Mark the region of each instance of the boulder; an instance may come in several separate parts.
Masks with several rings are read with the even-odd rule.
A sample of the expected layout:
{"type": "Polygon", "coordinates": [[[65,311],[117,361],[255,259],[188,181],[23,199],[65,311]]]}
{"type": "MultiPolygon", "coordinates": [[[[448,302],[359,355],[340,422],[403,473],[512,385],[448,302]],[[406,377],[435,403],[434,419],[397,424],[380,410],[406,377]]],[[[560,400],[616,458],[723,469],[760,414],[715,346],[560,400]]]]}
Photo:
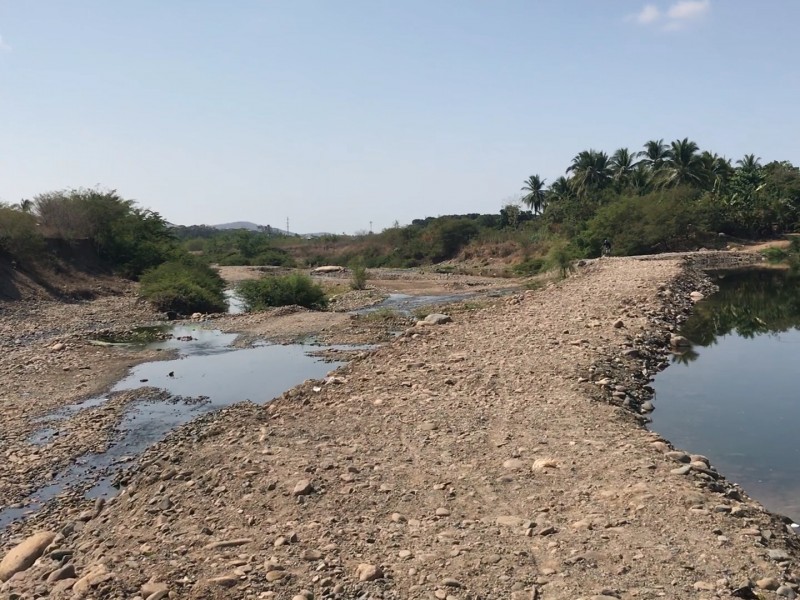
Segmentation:
{"type": "Polygon", "coordinates": [[[438,313],[433,313],[426,316],[423,320],[426,323],[432,325],[438,325],[448,323],[452,321],[452,319],[449,315],[438,313]]]}
{"type": "Polygon", "coordinates": [[[9,551],[0,563],[0,582],[5,582],[16,573],[28,569],[42,555],[44,551],[52,542],[56,536],[55,532],[43,531],[45,532],[39,532],[29,537],[9,551]]]}

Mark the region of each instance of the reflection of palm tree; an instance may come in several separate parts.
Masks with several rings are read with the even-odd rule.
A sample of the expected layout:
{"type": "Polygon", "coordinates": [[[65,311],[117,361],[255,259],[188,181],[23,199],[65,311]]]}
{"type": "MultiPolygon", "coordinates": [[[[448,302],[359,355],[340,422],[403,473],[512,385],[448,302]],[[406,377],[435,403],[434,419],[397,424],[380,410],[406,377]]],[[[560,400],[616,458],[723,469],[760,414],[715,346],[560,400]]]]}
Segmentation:
{"type": "Polygon", "coordinates": [[[769,270],[763,271],[731,272],[725,279],[717,281],[720,287],[718,292],[695,307],[695,314],[682,326],[682,334],[700,346],[708,346],[716,343],[717,338],[735,332],[739,337],[750,338],[760,335],[786,331],[795,328],[800,329],[800,296],[797,292],[798,279],[786,273],[769,270]]]}
{"type": "Polygon", "coordinates": [[[679,364],[687,365],[695,361],[699,358],[699,353],[693,348],[689,348],[679,353],[674,353],[672,356],[672,362],[679,364]]]}

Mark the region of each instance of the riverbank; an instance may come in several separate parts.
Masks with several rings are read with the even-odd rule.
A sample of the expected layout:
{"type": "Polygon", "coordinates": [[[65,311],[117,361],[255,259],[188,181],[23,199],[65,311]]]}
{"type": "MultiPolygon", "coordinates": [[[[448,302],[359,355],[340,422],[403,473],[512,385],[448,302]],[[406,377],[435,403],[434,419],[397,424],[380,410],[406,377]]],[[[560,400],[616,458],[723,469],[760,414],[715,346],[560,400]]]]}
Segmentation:
{"type": "Polygon", "coordinates": [[[797,541],[782,522],[718,476],[704,458],[675,451],[640,425],[648,375],[660,365],[674,323],[690,309],[689,293],[703,281],[675,260],[612,259],[587,263],[565,281],[497,300],[454,316],[453,323],[409,329],[396,340],[342,368],[328,385],[308,381],[264,408],[244,403],[191,423],[145,453],[121,494],[104,505],[84,503],[47,510],[4,536],[6,548],[38,529],[60,532],[43,560],[5,584],[5,593],[108,597],[255,598],[593,598],[648,598],[775,597],[774,587],[790,598],[796,585],[797,541]],[[50,572],[65,568],[63,583],[43,582],[50,572]]]}

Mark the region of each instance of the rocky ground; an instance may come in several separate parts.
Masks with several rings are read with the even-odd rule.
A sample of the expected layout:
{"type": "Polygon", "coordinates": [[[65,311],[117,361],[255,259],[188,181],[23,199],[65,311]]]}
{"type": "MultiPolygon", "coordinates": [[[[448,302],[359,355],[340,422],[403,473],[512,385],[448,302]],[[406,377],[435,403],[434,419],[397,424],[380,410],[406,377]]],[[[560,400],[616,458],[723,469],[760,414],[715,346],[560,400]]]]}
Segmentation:
{"type": "MultiPolygon", "coordinates": [[[[692,292],[710,293],[702,277],[676,260],[609,259],[586,263],[566,280],[452,313],[452,322],[411,327],[375,352],[361,355],[326,381],[308,381],[263,408],[243,403],[191,423],[150,449],[123,478],[123,492],[107,502],[74,501],[52,504],[25,523],[12,526],[0,538],[7,553],[0,565],[0,597],[107,598],[397,598],[484,599],[792,598],[796,595],[800,546],[782,519],[769,513],[719,474],[705,457],[682,452],[642,427],[649,407],[648,378],[666,363],[675,325],[691,310],[692,292]]],[[[7,398],[3,410],[15,410],[7,398]]]]}

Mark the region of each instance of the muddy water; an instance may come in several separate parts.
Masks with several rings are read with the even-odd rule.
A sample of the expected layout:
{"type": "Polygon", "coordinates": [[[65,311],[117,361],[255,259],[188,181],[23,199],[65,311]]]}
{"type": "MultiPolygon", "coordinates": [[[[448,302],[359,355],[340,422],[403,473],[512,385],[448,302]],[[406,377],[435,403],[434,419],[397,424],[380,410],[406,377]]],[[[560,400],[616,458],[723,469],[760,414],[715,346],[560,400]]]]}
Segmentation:
{"type": "Polygon", "coordinates": [[[800,446],[797,442],[797,428],[800,421],[800,400],[798,368],[800,361],[800,278],[776,270],[752,271],[715,274],[720,291],[697,305],[694,315],[682,327],[681,333],[694,343],[691,350],[674,358],[673,365],[655,378],[656,401],[651,429],[663,435],[679,448],[706,455],[727,478],[742,485],[747,492],[771,510],[798,520],[800,516],[800,446]]]}
{"type": "MultiPolygon", "coordinates": [[[[140,400],[128,406],[116,430],[117,436],[106,452],[86,454],[28,498],[23,507],[0,510],[0,528],[38,509],[45,502],[75,486],[89,486],[87,497],[106,497],[116,493],[111,483],[118,468],[134,459],[152,444],[164,438],[170,431],[206,413],[245,400],[262,405],[292,387],[308,379],[320,379],[343,363],[330,363],[309,354],[326,348],[307,345],[265,345],[244,349],[235,349],[230,346],[237,335],[177,325],[172,331],[174,338],[148,346],[168,350],[177,350],[180,358],[137,365],[111,391],[133,390],[146,386],[167,390],[173,397],[167,401],[140,400]]],[[[88,408],[99,406],[107,401],[107,397],[98,397],[79,404],[65,407],[41,419],[43,427],[29,438],[30,444],[41,445],[49,443],[56,431],[57,422],[88,408]]]]}

